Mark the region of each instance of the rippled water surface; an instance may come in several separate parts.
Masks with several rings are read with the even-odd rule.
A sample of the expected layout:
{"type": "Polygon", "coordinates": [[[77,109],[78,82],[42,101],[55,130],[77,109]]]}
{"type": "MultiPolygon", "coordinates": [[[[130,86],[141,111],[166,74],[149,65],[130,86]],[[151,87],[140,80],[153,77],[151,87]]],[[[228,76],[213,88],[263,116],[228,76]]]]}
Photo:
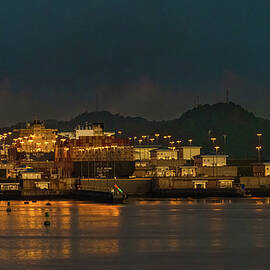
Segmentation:
{"type": "Polygon", "coordinates": [[[242,199],[165,200],[159,201],[135,200],[123,205],[97,204],[86,202],[64,201],[52,201],[50,206],[46,206],[46,201],[31,202],[27,204],[19,201],[11,201],[12,213],[6,213],[7,202],[0,202],[0,269],[131,269],[270,269],[270,200],[266,198],[242,199]],[[49,227],[44,227],[45,212],[50,212],[48,220],[52,223],[49,227]]]}

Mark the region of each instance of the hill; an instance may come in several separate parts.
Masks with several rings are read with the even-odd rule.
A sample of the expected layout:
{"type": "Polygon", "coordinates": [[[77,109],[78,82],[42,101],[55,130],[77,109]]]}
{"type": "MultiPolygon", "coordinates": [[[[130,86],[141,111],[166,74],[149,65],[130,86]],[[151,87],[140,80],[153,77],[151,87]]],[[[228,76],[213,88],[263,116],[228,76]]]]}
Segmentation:
{"type": "MultiPolygon", "coordinates": [[[[119,114],[113,114],[107,111],[95,112],[86,112],[79,115],[70,121],[66,121],[46,120],[45,122],[48,128],[57,128],[61,131],[65,131],[72,130],[79,125],[84,125],[85,123],[104,122],[106,130],[111,131],[121,130],[126,136],[132,136],[151,135],[155,133],[166,135],[170,134],[172,138],[182,140],[182,144],[186,144],[189,138],[193,138],[193,144],[203,146],[205,150],[214,148],[209,138],[212,137],[217,137],[216,145],[220,146],[222,151],[235,158],[255,158],[257,153],[255,148],[258,143],[258,139],[256,135],[259,131],[263,134],[262,139],[264,157],[270,157],[270,143],[267,139],[270,135],[270,121],[265,119],[254,116],[254,114],[233,103],[218,103],[213,105],[201,105],[182,114],[180,118],[167,121],[149,121],[140,117],[125,117],[119,114]]],[[[1,130],[4,131],[11,130],[14,128],[23,127],[23,122],[16,125],[1,130]]]]}
{"type": "Polygon", "coordinates": [[[194,143],[199,144],[207,148],[212,147],[212,143],[210,143],[209,137],[216,137],[217,141],[216,144],[220,146],[223,151],[232,157],[251,158],[256,158],[256,147],[258,144],[257,132],[261,132],[263,135],[262,140],[264,157],[270,156],[270,144],[267,139],[270,135],[270,121],[262,118],[256,117],[251,113],[239,106],[232,103],[219,103],[212,105],[203,105],[186,112],[178,119],[171,121],[170,126],[170,130],[176,136],[181,136],[186,139],[190,135],[193,139],[194,143]]]}

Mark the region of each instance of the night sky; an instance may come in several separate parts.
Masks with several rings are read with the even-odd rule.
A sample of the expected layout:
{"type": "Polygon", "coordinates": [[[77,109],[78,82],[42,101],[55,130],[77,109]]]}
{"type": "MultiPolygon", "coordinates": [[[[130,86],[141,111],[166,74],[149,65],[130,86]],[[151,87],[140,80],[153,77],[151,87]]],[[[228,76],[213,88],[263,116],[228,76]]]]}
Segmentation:
{"type": "Polygon", "coordinates": [[[95,110],[96,93],[98,93],[99,109],[134,116],[138,115],[151,119],[169,119],[180,116],[184,111],[193,107],[198,96],[200,104],[225,101],[225,92],[229,87],[231,100],[254,112],[256,115],[270,118],[270,75],[270,22],[269,18],[270,2],[265,0],[229,0],[225,1],[207,0],[133,0],[12,0],[0,2],[0,125],[33,119],[36,115],[42,119],[52,118],[69,120],[78,113],[95,110]]]}

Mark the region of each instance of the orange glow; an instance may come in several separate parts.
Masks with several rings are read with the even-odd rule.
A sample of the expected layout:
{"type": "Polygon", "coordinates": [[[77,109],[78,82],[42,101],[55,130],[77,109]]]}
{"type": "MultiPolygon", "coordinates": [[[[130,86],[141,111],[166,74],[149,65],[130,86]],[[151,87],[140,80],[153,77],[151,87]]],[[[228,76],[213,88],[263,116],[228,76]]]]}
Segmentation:
{"type": "Polygon", "coordinates": [[[168,203],[170,203],[170,205],[180,205],[181,203],[181,201],[177,200],[172,200],[168,203]]]}
{"type": "Polygon", "coordinates": [[[160,203],[160,201],[140,201],[136,203],[139,205],[159,205],[160,203]]]}

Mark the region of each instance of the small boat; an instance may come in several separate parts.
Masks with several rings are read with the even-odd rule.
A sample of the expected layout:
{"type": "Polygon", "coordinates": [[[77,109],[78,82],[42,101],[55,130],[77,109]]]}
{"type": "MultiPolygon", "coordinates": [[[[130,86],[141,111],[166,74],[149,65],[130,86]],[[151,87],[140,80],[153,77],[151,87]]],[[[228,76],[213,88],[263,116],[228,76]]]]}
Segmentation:
{"type": "Polygon", "coordinates": [[[25,201],[24,204],[29,204],[29,202],[27,201],[25,201]]]}

